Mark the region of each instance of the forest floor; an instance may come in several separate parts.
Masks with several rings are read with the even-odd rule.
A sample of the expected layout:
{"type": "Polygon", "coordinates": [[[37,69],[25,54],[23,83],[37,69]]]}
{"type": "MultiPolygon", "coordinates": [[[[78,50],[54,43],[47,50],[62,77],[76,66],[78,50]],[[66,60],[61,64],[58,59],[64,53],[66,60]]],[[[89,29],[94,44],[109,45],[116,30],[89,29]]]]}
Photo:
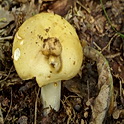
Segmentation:
{"type": "Polygon", "coordinates": [[[20,79],[15,69],[13,64],[12,53],[12,48],[14,36],[16,32],[23,22],[30,17],[38,13],[43,12],[53,12],[58,14],[65,18],[76,30],[82,45],[85,41],[87,45],[92,47],[99,51],[107,60],[109,64],[113,80],[113,87],[114,85],[113,94],[113,99],[114,97],[113,106],[111,112],[104,117],[104,124],[124,124],[124,0],[58,0],[0,0],[0,124],[62,124],[87,124],[91,122],[93,114],[92,109],[93,104],[95,99],[99,93],[98,85],[97,84],[99,75],[97,71],[97,67],[95,62],[88,58],[84,56],[84,61],[82,66],[81,71],[76,77],[72,79],[67,81],[63,81],[62,86],[61,106],[59,112],[51,111],[47,118],[43,116],[43,110],[40,98],[40,89],[34,79],[29,80],[25,81],[20,79]]]}

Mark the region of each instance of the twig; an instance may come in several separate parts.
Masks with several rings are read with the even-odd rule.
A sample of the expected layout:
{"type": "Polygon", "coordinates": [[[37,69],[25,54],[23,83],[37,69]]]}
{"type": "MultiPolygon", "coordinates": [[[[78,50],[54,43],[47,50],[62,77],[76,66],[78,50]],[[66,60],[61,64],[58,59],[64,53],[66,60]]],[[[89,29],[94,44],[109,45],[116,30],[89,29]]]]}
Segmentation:
{"type": "Polygon", "coordinates": [[[101,49],[94,41],[93,44],[100,52],[101,50],[101,49]]]}
{"type": "Polygon", "coordinates": [[[10,106],[6,116],[5,119],[6,120],[8,116],[10,111],[11,111],[12,105],[12,88],[11,91],[11,95],[10,106]]]}
{"type": "Polygon", "coordinates": [[[39,88],[37,94],[36,95],[35,108],[35,114],[34,112],[35,115],[34,120],[34,124],[37,124],[36,119],[37,121],[37,104],[38,96],[40,92],[41,88],[39,88]]]}
{"type": "Polygon", "coordinates": [[[114,58],[121,55],[121,53],[117,53],[113,54],[104,56],[109,59],[113,59],[114,58]]]}
{"type": "Polygon", "coordinates": [[[85,10],[90,14],[91,13],[89,9],[82,5],[80,1],[77,1],[78,4],[85,10]]]}
{"type": "Polygon", "coordinates": [[[0,124],[4,124],[4,121],[2,112],[1,107],[1,102],[0,105],[0,124]]]}
{"type": "Polygon", "coordinates": [[[6,80],[7,80],[7,79],[9,76],[13,68],[13,66],[12,66],[9,71],[8,75],[2,80],[0,80],[0,83],[6,80]]]}
{"type": "Polygon", "coordinates": [[[89,81],[87,81],[87,85],[88,97],[88,101],[90,98],[90,91],[89,88],[90,90],[89,85],[89,81]]]}
{"type": "Polygon", "coordinates": [[[122,95],[123,92],[122,83],[121,79],[119,82],[120,86],[120,94],[119,92],[121,103],[123,104],[124,103],[123,94],[122,95]]]}
{"type": "Polygon", "coordinates": [[[13,39],[13,36],[9,36],[5,37],[0,37],[0,40],[9,40],[13,39]]]}
{"type": "Polygon", "coordinates": [[[106,49],[108,48],[108,51],[110,51],[110,46],[113,40],[116,36],[118,36],[117,32],[110,40],[108,43],[101,51],[102,52],[106,49]]]}

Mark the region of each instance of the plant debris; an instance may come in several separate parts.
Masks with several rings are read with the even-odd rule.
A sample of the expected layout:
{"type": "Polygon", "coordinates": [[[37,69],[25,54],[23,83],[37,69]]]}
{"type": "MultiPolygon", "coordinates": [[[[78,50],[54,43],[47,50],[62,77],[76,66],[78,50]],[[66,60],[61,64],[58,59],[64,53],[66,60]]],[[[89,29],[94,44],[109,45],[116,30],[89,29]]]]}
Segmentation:
{"type": "Polygon", "coordinates": [[[16,123],[23,124],[30,124],[34,123],[41,124],[85,124],[89,123],[98,124],[124,124],[124,56],[124,1],[122,0],[72,0],[8,0],[0,0],[0,124],[12,124],[16,123]],[[40,100],[39,89],[35,80],[35,79],[24,81],[21,80],[17,74],[13,65],[12,47],[14,35],[20,26],[25,20],[34,15],[41,12],[51,12],[56,13],[62,16],[71,23],[76,30],[81,42],[82,46],[85,45],[90,46],[90,49],[85,47],[84,50],[89,51],[88,56],[86,52],[85,53],[84,62],[81,69],[79,73],[76,77],[72,79],[67,81],[63,81],[62,88],[61,106],[59,111],[57,112],[51,109],[51,111],[48,117],[44,117],[42,112],[43,108],[40,100]]]}
{"type": "Polygon", "coordinates": [[[92,119],[90,123],[93,124],[97,123],[96,124],[100,123],[102,124],[105,118],[107,111],[108,113],[109,108],[110,110],[113,109],[113,81],[112,76],[110,70],[110,68],[107,61],[101,53],[96,50],[91,47],[85,46],[84,49],[84,55],[89,58],[95,61],[96,61],[98,73],[99,76],[98,81],[98,89],[100,90],[98,95],[95,99],[93,105],[91,106],[92,112],[92,119]]]}

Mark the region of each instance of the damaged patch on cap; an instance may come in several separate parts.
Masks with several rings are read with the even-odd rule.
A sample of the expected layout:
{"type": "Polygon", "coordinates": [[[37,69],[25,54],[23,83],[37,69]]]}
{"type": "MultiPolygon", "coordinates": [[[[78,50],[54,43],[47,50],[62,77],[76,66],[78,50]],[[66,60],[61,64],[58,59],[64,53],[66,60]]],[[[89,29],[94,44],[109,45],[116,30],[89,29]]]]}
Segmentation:
{"type": "Polygon", "coordinates": [[[17,39],[22,40],[22,37],[19,36],[18,31],[16,35],[17,39]]]}
{"type": "Polygon", "coordinates": [[[14,60],[17,61],[19,59],[20,55],[20,49],[18,47],[14,52],[14,60]]]}
{"type": "Polygon", "coordinates": [[[24,43],[23,39],[20,43],[20,45],[23,45],[23,41],[24,43]]]}

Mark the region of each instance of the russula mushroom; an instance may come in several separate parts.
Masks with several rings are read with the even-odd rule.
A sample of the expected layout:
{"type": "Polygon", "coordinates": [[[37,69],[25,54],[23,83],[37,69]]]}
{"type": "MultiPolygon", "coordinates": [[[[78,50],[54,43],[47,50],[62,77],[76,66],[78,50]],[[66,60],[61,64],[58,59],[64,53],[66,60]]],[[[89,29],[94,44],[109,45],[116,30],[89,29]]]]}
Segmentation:
{"type": "Polygon", "coordinates": [[[43,106],[43,108],[49,108],[44,111],[44,114],[47,115],[50,111],[50,107],[58,111],[60,106],[61,86],[61,80],[67,80],[73,78],[79,71],[82,63],[83,57],[82,48],[78,37],[75,30],[65,19],[58,15],[50,13],[40,13],[26,20],[20,27],[15,36],[13,44],[13,49],[12,51],[15,68],[17,72],[21,79],[26,80],[31,79],[35,77],[38,84],[41,89],[41,95],[43,106]]]}

